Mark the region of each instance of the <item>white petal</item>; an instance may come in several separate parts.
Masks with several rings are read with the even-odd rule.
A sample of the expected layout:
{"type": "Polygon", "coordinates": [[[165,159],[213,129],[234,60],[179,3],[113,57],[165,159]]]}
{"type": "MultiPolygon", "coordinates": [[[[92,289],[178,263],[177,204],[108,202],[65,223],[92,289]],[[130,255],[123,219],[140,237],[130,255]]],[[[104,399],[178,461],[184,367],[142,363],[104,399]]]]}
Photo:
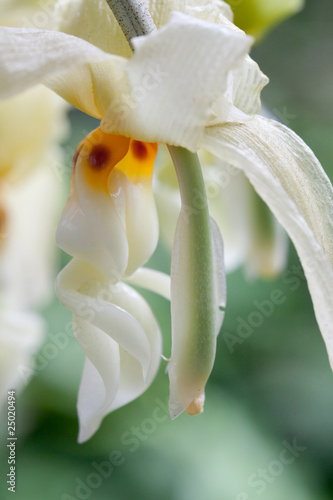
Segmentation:
{"type": "Polygon", "coordinates": [[[155,197],[159,220],[160,236],[167,249],[171,251],[173,245],[174,237],[181,206],[181,202],[177,177],[176,172],[168,151],[164,151],[162,144],[159,148],[159,153],[156,164],[154,168],[153,185],[153,189],[155,197]],[[161,160],[161,152],[163,153],[161,160]]]}
{"type": "MultiPolygon", "coordinates": [[[[236,169],[205,151],[199,150],[199,157],[204,178],[210,214],[217,224],[223,237],[225,268],[227,273],[232,271],[242,264],[246,259],[249,236],[247,217],[248,211],[247,187],[248,182],[240,170],[236,169]],[[234,199],[239,200],[235,206],[234,199]]],[[[157,163],[154,169],[154,189],[160,224],[160,234],[164,244],[171,251],[178,219],[181,207],[181,202],[177,178],[170,157],[157,163]]]]}
{"type": "Polygon", "coordinates": [[[130,276],[126,277],[125,281],[129,283],[146,289],[154,292],[162,296],[168,300],[170,300],[170,276],[166,274],[156,270],[143,267],[136,270],[135,273],[130,276]]]}
{"type": "Polygon", "coordinates": [[[54,244],[54,235],[58,213],[58,204],[61,186],[51,168],[51,163],[57,158],[60,162],[63,158],[57,149],[53,147],[43,159],[42,163],[19,183],[12,185],[4,185],[0,193],[0,203],[4,211],[5,217],[4,229],[0,228],[4,233],[0,239],[0,288],[4,303],[8,306],[25,308],[45,306],[54,293],[53,284],[56,272],[56,248],[54,244]]]}
{"type": "Polygon", "coordinates": [[[104,415],[108,413],[108,407],[115,397],[119,388],[120,365],[119,344],[97,327],[73,314],[73,330],[76,338],[87,355],[82,376],[79,392],[77,405],[80,424],[79,437],[79,442],[83,442],[90,438],[96,431],[99,427],[104,415]]]}
{"type": "MultiPolygon", "coordinates": [[[[56,244],[68,254],[91,264],[102,273],[106,275],[115,282],[119,280],[126,269],[128,257],[128,248],[124,224],[108,199],[104,200],[103,194],[100,200],[95,199],[91,200],[90,212],[84,211],[80,203],[75,186],[73,186],[66,205],[59,221],[56,234],[56,244]],[[102,218],[92,218],[100,208],[101,210],[102,218]],[[110,230],[106,235],[110,239],[105,242],[104,235],[105,230],[110,230]],[[92,202],[93,201],[98,202],[95,208],[92,202]],[[111,242],[111,247],[107,244],[111,242]],[[106,224],[102,225],[105,220],[106,224]]],[[[124,203],[121,194],[118,199],[118,203],[124,203]]]]}
{"type": "Polygon", "coordinates": [[[242,171],[206,152],[199,152],[204,175],[210,213],[216,222],[223,236],[226,272],[231,271],[245,263],[247,274],[251,277],[271,277],[282,271],[285,267],[287,258],[288,240],[285,232],[272,214],[270,210],[257,194],[242,171]]]}
{"type": "Polygon", "coordinates": [[[83,262],[73,259],[61,272],[57,279],[56,287],[59,300],[74,313],[73,322],[75,334],[91,362],[86,362],[80,390],[78,406],[80,421],[80,441],[86,440],[95,432],[104,416],[108,413],[138,397],[150,384],[158,369],[161,353],[161,334],[155,319],[147,303],[135,290],[122,283],[113,285],[94,269],[83,262]],[[93,387],[92,379],[96,385],[96,394],[93,387]]]}
{"type": "Polygon", "coordinates": [[[30,29],[0,27],[0,71],[1,75],[0,86],[0,98],[11,96],[37,84],[44,82],[55,73],[62,73],[76,66],[91,62],[110,61],[114,56],[107,54],[98,48],[79,38],[59,32],[30,29]]]}
{"type": "Polygon", "coordinates": [[[144,376],[146,376],[150,361],[150,352],[149,345],[144,331],[133,317],[115,304],[117,295],[121,293],[121,284],[114,285],[96,270],[87,264],[72,258],[72,261],[59,273],[56,283],[56,291],[59,299],[65,307],[81,318],[86,320],[93,325],[105,332],[131,354],[141,362],[144,376]]]}
{"type": "MultiPolygon", "coordinates": [[[[158,228],[158,220],[156,208],[150,180],[143,178],[141,182],[131,183],[124,174],[118,173],[121,189],[124,194],[125,200],[125,206],[124,213],[126,217],[126,230],[129,252],[127,267],[124,276],[129,276],[148,260],[155,250],[158,240],[159,229],[158,228]]],[[[116,168],[110,177],[110,181],[113,182],[113,176],[118,174],[116,168]]]]}
{"type": "MultiPolygon", "coordinates": [[[[119,26],[111,10],[105,1],[95,0],[58,0],[55,15],[58,19],[57,30],[77,36],[86,40],[107,52],[126,57],[131,57],[131,50],[128,43],[119,26]]],[[[166,24],[172,11],[183,12],[205,20],[210,20],[214,17],[214,22],[220,22],[222,15],[226,16],[231,20],[232,16],[231,7],[224,2],[211,2],[211,0],[172,0],[167,1],[146,0],[149,11],[158,29],[162,26],[166,24]]]]}
{"type": "Polygon", "coordinates": [[[199,155],[202,166],[210,214],[217,224],[223,239],[225,269],[227,273],[232,271],[242,264],[246,258],[247,249],[248,231],[246,219],[248,211],[248,204],[245,195],[247,190],[246,181],[241,172],[223,161],[209,154],[205,151],[200,151],[199,155]],[[235,205],[235,199],[239,200],[235,205]]]}
{"type": "Polygon", "coordinates": [[[287,264],[288,254],[288,238],[286,233],[274,216],[268,207],[248,183],[246,196],[247,198],[247,213],[244,220],[247,225],[247,232],[246,257],[245,262],[247,275],[251,278],[261,277],[266,278],[271,278],[281,273],[285,268],[287,264]]]}
{"type": "Polygon", "coordinates": [[[171,361],[169,367],[170,391],[169,409],[172,420],[181,413],[194,401],[203,396],[206,383],[212,369],[215,357],[216,343],[216,337],[219,332],[224,316],[224,312],[220,310],[220,306],[225,306],[226,294],[223,254],[223,246],[220,234],[215,222],[211,221],[212,252],[214,271],[214,290],[205,290],[202,283],[198,283],[197,274],[199,270],[194,267],[200,263],[193,263],[192,241],[190,235],[190,226],[184,208],[180,214],[176,231],[172,260],[171,287],[172,346],[171,361]],[[205,311],[206,319],[203,325],[203,315],[199,313],[202,304],[198,300],[198,294],[194,294],[200,286],[200,298],[205,302],[207,293],[212,295],[211,311],[205,311]]]}
{"type": "MultiPolygon", "coordinates": [[[[245,114],[252,115],[260,112],[260,93],[263,87],[268,83],[268,79],[261,71],[257,63],[247,55],[239,66],[232,70],[228,76],[228,85],[223,96],[214,107],[214,111],[220,121],[242,121],[246,120],[245,114]],[[220,106],[223,112],[228,115],[224,119],[220,116],[221,112],[220,106]],[[227,106],[226,99],[230,106],[227,106]]],[[[187,7],[186,12],[209,22],[223,26],[236,33],[244,35],[244,32],[232,23],[232,16],[228,15],[222,2],[215,4],[207,1],[207,5],[203,6],[187,7]]]]}
{"type": "Polygon", "coordinates": [[[243,170],[257,191],[289,234],[300,257],[308,282],[318,323],[325,341],[332,367],[333,365],[333,294],[332,288],[333,276],[333,190],[329,180],[315,156],[299,137],[286,127],[268,119],[259,116],[244,124],[230,124],[208,128],[201,146],[243,170]]]}
{"type": "Polygon", "coordinates": [[[39,85],[19,95],[0,102],[0,175],[5,177],[11,182],[18,181],[31,170],[40,166],[51,143],[57,140],[62,140],[68,131],[68,127],[65,120],[66,103],[48,89],[39,85]]]}
{"type": "Polygon", "coordinates": [[[16,310],[5,311],[0,312],[0,402],[1,406],[7,399],[7,390],[19,390],[26,385],[33,373],[33,367],[32,358],[34,354],[40,346],[44,338],[45,329],[45,325],[39,316],[32,313],[23,312],[16,310]]]}
{"type": "Polygon", "coordinates": [[[147,155],[143,158],[133,156],[139,144],[123,137],[104,134],[98,129],[86,137],[78,148],[73,164],[73,171],[69,199],[59,223],[57,234],[57,244],[65,251],[71,255],[89,263],[116,283],[124,276],[130,275],[148,260],[155,249],[158,239],[158,219],[151,187],[151,174],[156,153],[156,145],[140,143],[140,147],[147,155]],[[102,162],[95,166],[94,161],[102,162]]]}
{"type": "Polygon", "coordinates": [[[236,33],[227,28],[209,23],[178,13],[173,13],[170,23],[148,36],[133,39],[135,53],[126,66],[128,81],[128,94],[126,103],[118,100],[111,103],[101,126],[106,133],[115,132],[141,140],[152,142],[161,142],[173,145],[181,145],[192,151],[197,149],[198,141],[202,135],[204,126],[211,118],[212,105],[218,96],[226,89],[228,72],[242,61],[249,49],[251,39],[243,34],[236,33]]]}

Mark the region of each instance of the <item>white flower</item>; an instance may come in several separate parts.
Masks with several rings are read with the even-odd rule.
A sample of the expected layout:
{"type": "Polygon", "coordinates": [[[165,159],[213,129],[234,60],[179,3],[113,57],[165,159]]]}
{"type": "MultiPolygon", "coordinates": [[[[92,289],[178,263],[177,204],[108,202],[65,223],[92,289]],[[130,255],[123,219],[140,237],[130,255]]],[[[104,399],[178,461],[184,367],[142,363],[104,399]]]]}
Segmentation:
{"type": "Polygon", "coordinates": [[[38,315],[31,313],[18,310],[9,310],[5,311],[0,311],[0,397],[1,406],[7,399],[7,392],[10,390],[18,391],[26,385],[30,378],[33,372],[32,357],[35,352],[43,341],[45,325],[38,315]]]}
{"type": "MultiPolygon", "coordinates": [[[[58,199],[61,187],[52,169],[54,164],[62,160],[61,151],[56,144],[64,135],[68,129],[65,119],[66,103],[44,86],[39,85],[0,103],[0,316],[1,374],[0,401],[6,397],[6,392],[10,389],[18,390],[25,385],[33,372],[31,367],[32,356],[44,340],[45,324],[33,310],[46,305],[53,293],[53,285],[55,269],[55,249],[53,241],[54,226],[58,210],[58,199]]],[[[13,26],[20,26],[32,13],[37,14],[39,6],[17,1],[0,4],[0,23],[13,26]]]]}
{"type": "MultiPolygon", "coordinates": [[[[333,363],[332,328],[332,224],[333,190],[321,166],[307,146],[289,129],[271,120],[257,115],[260,108],[260,91],[267,80],[247,54],[252,40],[224,18],[225,6],[222,2],[174,2],[188,13],[173,13],[167,25],[162,14],[165,3],[158,3],[152,14],[160,29],[150,35],[133,39],[134,55],[128,60],[129,50],[104,2],[71,2],[58,2],[65,19],[62,29],[76,35],[34,30],[23,31],[3,28],[0,32],[0,43],[3,53],[0,63],[3,77],[0,83],[0,94],[9,95],[42,81],[79,108],[101,119],[101,129],[104,134],[115,134],[131,138],[142,143],[162,143],[182,147],[194,152],[203,149],[243,172],[289,234],[299,254],[307,277],[317,319],[333,363]]],[[[194,278],[203,272],[194,256],[187,210],[183,203],[176,231],[171,278],[172,337],[173,341],[170,369],[170,408],[173,418],[188,407],[194,413],[201,410],[203,390],[214,360],[216,336],[224,313],[218,309],[225,304],[225,295],[221,240],[215,225],[203,228],[202,250],[205,237],[211,242],[212,264],[215,268],[214,282],[210,289],[194,278]],[[201,306],[207,309],[208,324],[198,326],[195,320],[201,306]],[[203,305],[196,301],[201,283],[210,299],[203,305]]],[[[97,290],[105,278],[113,283],[126,273],[132,246],[127,229],[117,246],[111,240],[109,219],[104,220],[100,214],[94,221],[99,238],[104,237],[103,246],[92,252],[92,243],[83,245],[85,264],[74,261],[73,266],[90,264],[98,269],[97,290]],[[103,257],[111,250],[114,263],[114,272],[107,268],[103,257]]],[[[72,294],[81,302],[86,294],[79,290],[83,284],[75,272],[73,281],[60,281],[60,295],[69,308],[72,294]]],[[[102,398],[90,418],[96,423],[113,404],[102,398]]],[[[93,195],[87,190],[87,208],[77,192],[83,214],[97,213],[93,195]]],[[[150,239],[146,249],[131,268],[131,273],[147,258],[153,247],[150,239]]],[[[102,370],[103,347],[93,361],[100,374],[102,370]]],[[[112,202],[113,191],[108,187],[108,207],[112,202]]],[[[106,328],[103,322],[96,326],[102,330],[106,328]]],[[[104,197],[100,204],[108,210],[104,197]]],[[[119,210],[114,205],[111,217],[119,210]]],[[[153,285],[158,288],[158,278],[153,285]]],[[[89,283],[88,296],[92,294],[89,283]]]]}
{"type": "Polygon", "coordinates": [[[124,137],[108,135],[97,129],[87,136],[79,146],[74,157],[69,198],[58,225],[56,240],[58,245],[75,258],[59,275],[56,286],[59,299],[73,314],[73,332],[87,356],[79,393],[78,410],[80,422],[79,441],[83,442],[94,434],[106,414],[138,397],[150,384],[156,374],[161,358],[162,346],[160,329],[146,301],[133,289],[119,280],[132,276],[132,282],[154,289],[168,297],[170,293],[169,280],[160,273],[141,270],[135,272],[150,256],[156,247],[158,236],[157,216],[151,186],[151,180],[157,145],[138,142],[124,137]],[[153,281],[151,287],[147,281],[149,277],[153,281]]]}

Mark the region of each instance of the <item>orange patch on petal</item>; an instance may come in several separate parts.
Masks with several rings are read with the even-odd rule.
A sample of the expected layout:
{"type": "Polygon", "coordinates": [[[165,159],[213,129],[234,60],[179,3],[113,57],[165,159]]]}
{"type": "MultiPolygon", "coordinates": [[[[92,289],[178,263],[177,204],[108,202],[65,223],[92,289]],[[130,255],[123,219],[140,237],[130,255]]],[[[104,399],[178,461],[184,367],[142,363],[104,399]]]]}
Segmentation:
{"type": "Polygon", "coordinates": [[[76,169],[80,168],[80,174],[91,187],[97,190],[102,190],[108,193],[108,180],[111,172],[114,167],[123,172],[132,183],[139,182],[143,177],[147,179],[151,180],[153,168],[158,148],[157,144],[150,143],[146,143],[118,135],[104,134],[99,127],[84,138],[78,147],[73,157],[72,182],[74,179],[74,173],[76,169]]]}
{"type": "Polygon", "coordinates": [[[117,169],[123,172],[132,183],[140,181],[140,178],[145,177],[151,179],[158,147],[158,145],[154,143],[147,143],[131,139],[129,149],[126,155],[117,165],[117,169]]]}
{"type": "Polygon", "coordinates": [[[86,182],[94,189],[104,191],[108,194],[108,179],[111,172],[115,165],[125,156],[129,149],[130,139],[123,136],[104,133],[98,128],[86,136],[84,140],[79,145],[73,159],[73,171],[79,168],[86,182]]]}

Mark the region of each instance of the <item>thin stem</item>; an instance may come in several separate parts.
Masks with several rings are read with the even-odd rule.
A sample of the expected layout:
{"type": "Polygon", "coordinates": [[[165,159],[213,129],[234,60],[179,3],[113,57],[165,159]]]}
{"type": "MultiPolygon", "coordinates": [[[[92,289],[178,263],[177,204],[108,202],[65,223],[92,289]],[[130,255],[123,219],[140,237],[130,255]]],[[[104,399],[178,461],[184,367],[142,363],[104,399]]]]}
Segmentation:
{"type": "Polygon", "coordinates": [[[132,50],[134,49],[131,39],[134,37],[148,34],[156,30],[156,27],[144,0],[106,0],[122,30],[132,50]]]}

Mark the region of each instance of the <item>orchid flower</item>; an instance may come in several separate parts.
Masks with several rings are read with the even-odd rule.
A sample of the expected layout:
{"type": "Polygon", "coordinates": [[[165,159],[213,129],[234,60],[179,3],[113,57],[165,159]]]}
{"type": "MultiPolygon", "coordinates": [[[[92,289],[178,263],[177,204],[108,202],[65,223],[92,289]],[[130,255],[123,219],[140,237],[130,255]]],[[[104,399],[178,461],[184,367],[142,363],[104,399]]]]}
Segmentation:
{"type": "Polygon", "coordinates": [[[156,224],[145,242],[139,235],[145,226],[141,212],[150,224],[155,218],[152,199],[149,193],[152,161],[145,167],[155,143],[170,145],[182,197],[182,205],[175,233],[171,275],[172,350],[169,369],[170,385],[170,412],[173,419],[186,409],[190,414],[202,411],[205,385],[214,361],[217,335],[222,322],[225,293],[222,241],[217,226],[207,215],[207,205],[203,191],[195,191],[202,182],[200,166],[192,153],[202,149],[242,171],[291,237],[304,266],[318,322],[332,360],[332,222],[333,190],[322,168],[308,147],[289,128],[258,115],[260,107],[260,91],[268,81],[248,55],[252,40],[231,23],[231,11],[225,3],[210,1],[148,2],[157,31],[130,40],[134,51],[132,58],[126,41],[105,1],[65,0],[58,3],[61,21],[57,31],[0,29],[0,43],[2,47],[0,95],[8,96],[41,82],[53,89],[70,103],[101,120],[100,128],[80,146],[74,159],[70,196],[58,230],[58,243],[75,258],[59,275],[57,287],[59,298],[74,314],[74,328],[87,356],[79,397],[82,441],[90,437],[106,413],[128,402],[144,390],[156,370],[160,343],[158,328],[147,306],[123,281],[146,285],[161,293],[166,279],[141,267],[154,249],[156,224]],[[136,160],[127,166],[128,154],[136,160]]]}

